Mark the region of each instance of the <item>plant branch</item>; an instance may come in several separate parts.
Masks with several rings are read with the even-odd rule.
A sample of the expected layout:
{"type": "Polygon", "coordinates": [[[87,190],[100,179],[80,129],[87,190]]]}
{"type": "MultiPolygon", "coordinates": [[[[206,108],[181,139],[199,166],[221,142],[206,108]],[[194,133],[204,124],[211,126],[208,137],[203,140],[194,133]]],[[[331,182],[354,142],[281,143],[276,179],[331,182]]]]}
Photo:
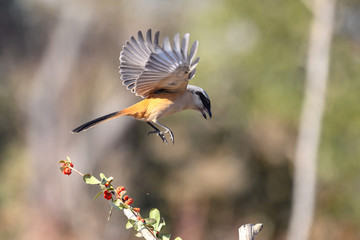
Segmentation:
{"type": "MultiPolygon", "coordinates": [[[[143,237],[147,240],[157,240],[159,239],[155,237],[152,231],[144,227],[139,231],[143,237]]],[[[136,221],[137,221],[137,216],[129,209],[124,209],[123,212],[125,216],[129,219],[136,221]]]]}

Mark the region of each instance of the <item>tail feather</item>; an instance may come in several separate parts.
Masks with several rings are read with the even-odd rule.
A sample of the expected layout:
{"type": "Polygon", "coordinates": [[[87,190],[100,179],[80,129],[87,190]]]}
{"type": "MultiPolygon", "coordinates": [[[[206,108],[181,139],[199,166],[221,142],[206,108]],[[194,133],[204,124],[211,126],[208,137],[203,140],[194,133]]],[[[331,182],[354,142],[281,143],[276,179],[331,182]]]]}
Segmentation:
{"type": "Polygon", "coordinates": [[[122,116],[122,111],[117,111],[97,118],[88,122],[87,122],[72,130],[72,133],[78,133],[86,130],[99,124],[112,119],[115,118],[122,116]]]}

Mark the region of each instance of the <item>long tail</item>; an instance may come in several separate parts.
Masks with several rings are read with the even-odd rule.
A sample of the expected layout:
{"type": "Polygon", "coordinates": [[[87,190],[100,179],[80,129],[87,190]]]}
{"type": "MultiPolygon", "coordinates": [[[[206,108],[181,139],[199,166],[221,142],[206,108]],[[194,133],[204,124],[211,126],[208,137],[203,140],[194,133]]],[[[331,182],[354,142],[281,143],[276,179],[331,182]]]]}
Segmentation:
{"type": "Polygon", "coordinates": [[[116,112],[115,112],[102,116],[90,121],[85,123],[78,127],[72,130],[72,133],[78,133],[86,130],[99,124],[112,119],[119,117],[124,115],[123,111],[118,111],[116,112]]]}

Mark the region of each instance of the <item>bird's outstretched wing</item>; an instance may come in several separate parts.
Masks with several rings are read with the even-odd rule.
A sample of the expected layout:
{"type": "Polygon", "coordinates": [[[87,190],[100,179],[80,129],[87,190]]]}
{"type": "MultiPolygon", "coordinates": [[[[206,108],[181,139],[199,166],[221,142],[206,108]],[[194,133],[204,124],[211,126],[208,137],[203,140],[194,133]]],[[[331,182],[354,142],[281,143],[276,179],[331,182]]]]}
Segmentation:
{"type": "Polygon", "coordinates": [[[141,31],[138,32],[138,39],[132,36],[125,44],[120,54],[120,71],[123,84],[130,90],[137,95],[145,98],[150,94],[162,90],[173,92],[178,92],[185,91],[188,82],[195,74],[197,65],[199,61],[199,57],[195,59],[198,46],[198,41],[193,42],[190,52],[188,52],[189,40],[189,33],[185,34],[180,45],[179,34],[175,34],[172,47],[167,36],[163,41],[163,45],[159,46],[159,32],[155,32],[154,40],[152,40],[152,34],[151,29],[148,29],[145,39],[141,31]]]}

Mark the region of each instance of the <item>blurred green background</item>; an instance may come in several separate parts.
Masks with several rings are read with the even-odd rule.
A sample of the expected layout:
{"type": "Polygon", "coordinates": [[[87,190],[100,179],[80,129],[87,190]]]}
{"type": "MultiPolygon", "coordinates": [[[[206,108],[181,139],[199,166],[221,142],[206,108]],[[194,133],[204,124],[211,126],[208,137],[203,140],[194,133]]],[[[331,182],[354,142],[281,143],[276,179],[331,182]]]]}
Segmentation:
{"type": "MultiPolygon", "coordinates": [[[[158,208],[167,223],[166,231],[186,239],[237,239],[237,228],[243,224],[262,222],[266,226],[259,235],[259,239],[285,239],[290,215],[292,182],[292,164],[303,97],[305,70],[311,13],[301,1],[253,1],[249,0],[227,1],[165,1],[157,0],[113,1],[3,0],[0,5],[0,155],[0,239],[135,239],[133,231],[124,229],[126,220],[122,213],[114,211],[111,221],[106,221],[109,207],[103,198],[92,200],[99,188],[84,184],[78,175],[65,176],[59,171],[57,162],[69,155],[77,168],[84,172],[90,172],[97,176],[101,172],[115,178],[114,185],[124,185],[144,214],[152,207],[158,208]],[[190,82],[205,89],[212,101],[213,119],[205,121],[198,112],[186,111],[161,120],[175,133],[175,146],[164,145],[157,136],[146,136],[150,128],[145,124],[126,117],[106,123],[79,135],[71,135],[70,130],[88,120],[126,107],[140,100],[122,86],[118,72],[118,58],[122,46],[129,37],[149,28],[161,31],[161,38],[189,32],[191,41],[198,40],[200,61],[195,78],[190,82]]],[[[360,239],[360,93],[360,2],[356,0],[343,0],[337,2],[326,105],[319,152],[316,209],[310,239],[360,239]]]]}

